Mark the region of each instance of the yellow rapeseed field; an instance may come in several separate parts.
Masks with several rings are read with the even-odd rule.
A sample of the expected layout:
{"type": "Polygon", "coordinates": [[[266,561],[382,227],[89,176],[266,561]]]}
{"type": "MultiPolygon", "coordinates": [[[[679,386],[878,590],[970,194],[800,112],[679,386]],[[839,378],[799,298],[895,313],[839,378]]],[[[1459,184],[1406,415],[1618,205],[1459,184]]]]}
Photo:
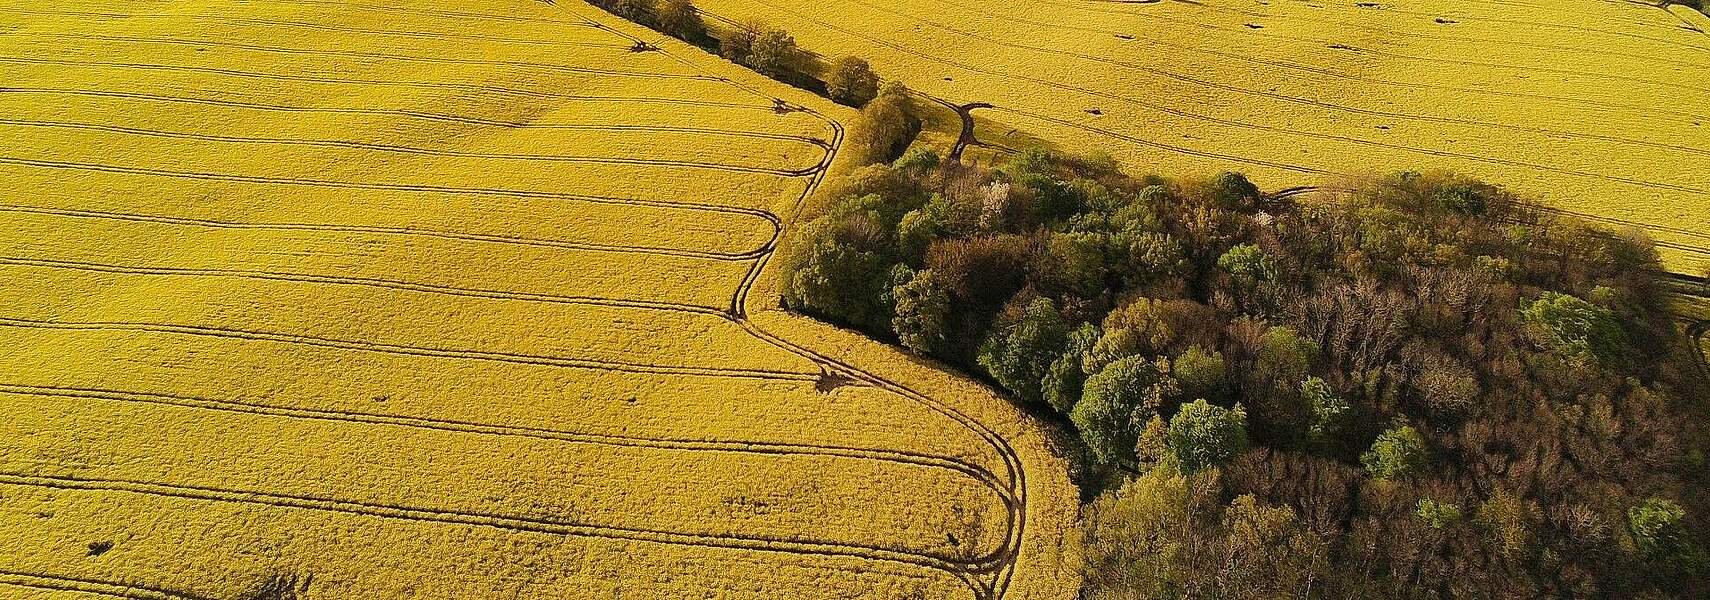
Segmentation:
{"type": "Polygon", "coordinates": [[[1073,151],[1109,150],[1132,171],[1178,174],[1240,169],[1268,190],[1314,183],[1336,175],[1418,168],[1450,169],[1488,179],[1618,228],[1640,227],[1657,241],[1670,268],[1694,272],[1710,255],[1710,80],[1710,21],[1684,7],[1665,8],[1620,0],[935,0],[902,3],[871,0],[696,0],[703,13],[728,23],[758,18],[791,31],[802,45],[825,55],[852,54],[865,57],[883,74],[953,103],[988,102],[996,107],[975,113],[1041,136],[1073,151]]]}
{"type": "Polygon", "coordinates": [[[288,587],[304,599],[409,598],[768,598],[1072,598],[1074,489],[1040,429],[993,393],[866,339],[777,311],[766,260],[798,207],[832,165],[849,112],[568,0],[140,0],[131,2],[0,0],[0,513],[0,597],[246,598],[288,587]]]}

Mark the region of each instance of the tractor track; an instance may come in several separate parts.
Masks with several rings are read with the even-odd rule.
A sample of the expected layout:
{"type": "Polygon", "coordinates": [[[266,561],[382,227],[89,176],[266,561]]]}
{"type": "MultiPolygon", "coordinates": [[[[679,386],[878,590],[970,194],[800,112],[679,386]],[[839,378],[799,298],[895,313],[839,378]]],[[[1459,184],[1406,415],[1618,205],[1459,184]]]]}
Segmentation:
{"type": "Polygon", "coordinates": [[[925,18],[902,13],[860,0],[843,0],[852,4],[917,22],[943,31],[992,45],[1066,57],[1128,69],[1188,84],[1245,96],[1256,97],[1320,108],[1331,111],[1404,120],[1474,126],[1536,134],[1547,137],[1564,137],[1652,147],[1668,150],[1710,156],[1710,149],[1597,134],[1558,130],[1454,117],[1448,117],[1366,109],[1221,83],[1167,70],[1126,61],[1067,50],[1030,45],[1003,40],[957,28],[925,18]]]}
{"type": "Polygon", "coordinates": [[[421,184],[399,184],[243,175],[211,172],[182,171],[92,163],[41,160],[0,156],[0,164],[6,164],[64,170],[155,176],[184,179],[337,189],[349,189],[496,196],[558,200],[611,204],[660,207],[754,216],[781,226],[781,221],[771,212],[758,209],[712,204],[631,198],[608,197],[561,192],[502,188],[461,187],[421,184]]]}
{"type": "MultiPolygon", "coordinates": [[[[1499,97],[1582,105],[1608,111],[1629,113],[1646,116],[1665,114],[1697,119],[1706,119],[1701,115],[1666,108],[1615,103],[1561,96],[1390,80],[1343,73],[1325,67],[1194,46],[1146,34],[1143,29],[1122,31],[1053,23],[991,12],[974,5],[962,4],[953,0],[934,0],[936,4],[941,4],[1003,22],[1029,25],[1046,30],[1066,30],[1113,36],[1122,36],[1156,46],[1161,46],[1175,50],[1207,55],[1221,61],[1243,62],[1270,67],[1310,73],[1336,79],[1391,86],[1412,90],[1428,89],[1446,91],[1467,95],[1486,95],[1499,97]]],[[[1295,40],[1305,44],[1311,40],[1295,40]]]]}
{"type": "MultiPolygon", "coordinates": [[[[701,74],[679,74],[592,68],[539,62],[420,56],[348,50],[294,48],[185,38],[157,38],[95,34],[31,32],[32,37],[131,43],[227,48],[254,52],[322,57],[350,57],[391,61],[439,64],[472,65],[487,67],[508,67],[614,77],[632,77],[648,79],[670,79],[720,81],[718,77],[701,74]]],[[[613,53],[629,53],[625,47],[613,53]]]]}
{"type": "MultiPolygon", "coordinates": [[[[596,124],[560,124],[507,121],[398,109],[350,107],[318,107],[256,103],[192,97],[69,88],[16,88],[0,87],[0,94],[30,94],[84,96],[167,103],[200,104],[247,110],[306,113],[375,115],[511,129],[569,130],[586,131],[649,131],[669,133],[686,133],[779,140],[805,143],[829,149],[829,144],[821,139],[807,136],[687,126],[666,126],[627,124],[600,125],[596,124]]],[[[616,103],[665,104],[771,111],[772,107],[745,104],[723,103],[666,98],[599,96],[543,96],[561,100],[616,103]]]]}
{"type": "MultiPolygon", "coordinates": [[[[212,229],[274,231],[307,231],[419,237],[459,241],[552,248],[597,252],[657,255],[723,261],[746,261],[756,259],[764,250],[760,248],[740,253],[700,251],[651,246],[597,244],[516,236],[471,233],[425,228],[290,222],[242,222],[157,215],[5,204],[0,204],[0,213],[32,214],[84,219],[93,219],[135,223],[161,224],[212,229]]],[[[768,227],[776,228],[776,224],[766,221],[768,227]]]]}
{"type": "Polygon", "coordinates": [[[1325,140],[1443,158],[1452,158],[1527,169],[1560,175],[1609,181],[1641,187],[1710,196],[1710,189],[1644,180],[1500,158],[1427,148],[1422,148],[1333,134],[1297,130],[1205,115],[1168,107],[1148,101],[1043,78],[1000,71],[939,57],[913,50],[805,15],[765,0],[752,0],[757,4],[848,35],[859,37],[908,55],[967,71],[1004,79],[1025,81],[1061,90],[1125,103],[1185,119],[1274,134],[1325,140]]]}
{"type": "MultiPolygon", "coordinates": [[[[748,277],[733,295],[730,313],[742,327],[760,339],[812,361],[827,371],[843,374],[921,405],[953,420],[985,440],[1001,458],[1005,466],[1005,478],[1014,500],[1008,512],[1011,526],[1007,529],[1001,550],[994,558],[995,564],[990,581],[972,580],[968,585],[976,600],[1002,600],[1013,578],[1017,560],[1020,556],[1027,518],[1027,489],[1026,476],[1020,456],[1001,434],[949,405],[897,382],[859,368],[828,354],[821,353],[789,341],[760,327],[747,317],[751,291],[770,260],[779,240],[775,237],[768,246],[769,252],[756,261],[748,277]]],[[[816,174],[795,204],[787,224],[798,220],[807,200],[829,171],[829,167],[816,174]]],[[[846,133],[841,124],[805,107],[800,109],[821,119],[834,130],[833,148],[839,147],[846,133]]],[[[761,97],[771,96],[733,81],[731,85],[743,88],[761,97]]],[[[607,28],[614,33],[636,42],[644,42],[640,38],[607,28]]],[[[693,65],[687,59],[666,53],[687,65],[693,65]]],[[[570,10],[558,4],[553,4],[561,9],[570,10]]]]}
{"type": "MultiPolygon", "coordinates": [[[[1378,27],[1343,23],[1329,23],[1307,20],[1323,25],[1364,30],[1387,35],[1389,39],[1410,38],[1474,43],[1502,47],[1527,47],[1558,53],[1566,52],[1587,53],[1597,56],[1619,56],[1647,62],[1693,68],[1704,68],[1703,63],[1671,60],[1665,57],[1593,50],[1578,46],[1540,44],[1514,39],[1497,40],[1482,38],[1470,38],[1395,31],[1378,27]]],[[[1040,4],[1088,12],[1136,17],[1150,21],[1167,23],[1171,26],[1217,31],[1233,35],[1257,36],[1298,43],[1306,43],[1321,47],[1337,42],[1333,40],[1300,38],[1261,30],[1224,27],[1196,20],[1132,11],[1106,9],[1092,7],[1098,2],[1064,2],[1048,0],[1038,0],[1040,4]]],[[[1539,70],[1535,67],[1498,63],[1469,63],[1452,59],[1391,53],[1384,56],[1423,62],[1466,65],[1471,64],[1487,67],[1530,71],[1539,70]]],[[[1624,76],[1588,71],[1562,70],[1561,74],[1593,78],[1620,78],[1624,76]]],[[[1236,10],[1196,2],[1179,2],[1203,9],[1240,13],[1236,10]]],[[[1248,17],[1306,20],[1298,17],[1244,14],[1248,17]]],[[[1676,84],[1643,80],[1648,83],[1667,86],[1676,84]]]]}
{"type": "Polygon", "coordinates": [[[305,420],[389,426],[475,435],[522,438],[622,448],[642,448],[739,454],[847,458],[950,471],[980,481],[1006,505],[1014,503],[1013,497],[996,477],[977,464],[963,459],[913,451],[820,444],[656,437],[580,432],[557,429],[394,414],[285,406],[239,399],[216,399],[190,395],[94,388],[16,384],[0,381],[0,394],[171,406],[184,408],[305,420]]]}
{"type": "Polygon", "coordinates": [[[211,598],[130,583],[21,572],[0,569],[0,586],[12,586],[51,592],[60,592],[86,594],[112,598],[122,598],[134,600],[216,600],[211,598]]]}
{"type": "Polygon", "coordinates": [[[966,581],[987,570],[987,559],[973,560],[842,543],[797,540],[779,537],[696,534],[642,528],[589,524],[573,521],[503,515],[472,511],[459,511],[394,504],[361,502],[326,497],[206,486],[180,485],[128,479],[55,476],[0,472],[0,485],[75,491],[118,492],[150,497],[257,505],[347,514],[404,521],[485,527],[527,533],[598,538],[692,547],[828,557],[846,557],[918,567],[942,572],[966,581]]]}
{"type": "MultiPolygon", "coordinates": [[[[528,190],[375,183],[237,175],[113,165],[0,157],[0,164],[260,184],[452,194],[476,194],[658,206],[755,216],[773,224],[773,236],[761,249],[742,256],[754,262],[725,309],[664,304],[625,304],[626,308],[695,312],[733,321],[756,338],[819,365],[822,373],[673,366],[410,346],[279,333],[153,323],[64,322],[0,319],[0,327],[33,329],[118,330],[275,342],[361,351],[660,374],[771,379],[816,382],[827,373],[836,373],[921,405],[960,424],[990,444],[1003,463],[1002,476],[973,463],[919,453],[862,449],[788,447],[790,451],[861,454],[853,457],[915,462],[959,472],[998,494],[1008,509],[1002,543],[988,557],[934,557],[884,549],[749,538],[702,539],[670,532],[596,529],[577,524],[399,506],[368,505],[327,498],[302,497],[241,490],[174,486],[138,481],[53,478],[22,474],[0,475],[0,482],[41,487],[135,493],[364,514],[386,518],[457,523],[565,535],[584,535],[747,550],[843,556],[914,566],[947,573],[965,582],[977,600],[1001,599],[1012,580],[1026,522],[1026,480],[1019,455],[1000,434],[953,407],[903,385],[780,338],[748,320],[749,295],[767,265],[787,222],[769,211],[717,205],[598,197],[528,190]]],[[[805,201],[823,179],[845,134],[841,124],[810,109],[789,104],[764,92],[714,75],[701,76],[741,88],[788,110],[807,113],[824,122],[834,133],[832,140],[812,140],[828,151],[820,164],[799,175],[810,179],[789,220],[795,221],[805,201]]],[[[470,290],[398,281],[318,276],[311,283],[378,286],[422,292],[535,301],[607,301],[545,295],[521,295],[501,290],[470,290]]],[[[267,3],[348,6],[420,14],[592,26],[637,42],[635,37],[585,18],[578,22],[375,6],[320,0],[271,1],[267,3]]],[[[149,269],[155,275],[210,275],[265,278],[301,276],[261,271],[149,269]]],[[[83,90],[37,90],[100,96],[224,105],[228,102],[83,90]]],[[[139,267],[19,258],[40,267],[133,271],[139,267]]],[[[259,225],[147,216],[141,220],[198,226],[246,228],[259,225]]],[[[423,235],[417,229],[356,226],[373,233],[423,235]]],[[[784,451],[784,445],[755,442],[703,442],[784,451]]],[[[429,235],[506,243],[513,241],[438,231],[429,235]]],[[[120,213],[58,211],[85,218],[112,218],[120,213]]],[[[374,111],[409,118],[435,118],[408,111],[374,111]]],[[[501,126],[516,125],[453,117],[445,120],[501,126]]],[[[386,422],[402,426],[426,426],[429,422],[386,422]]],[[[694,62],[666,53],[674,59],[698,70],[694,62]]],[[[489,425],[456,424],[467,430],[489,425]]],[[[702,446],[709,451],[728,451],[724,447],[702,446]]],[[[288,228],[322,225],[282,224],[288,228]]],[[[254,407],[245,410],[292,410],[254,407]]],[[[692,105],[693,101],[659,101],[692,105]]],[[[541,435],[576,435],[534,432],[541,435]]]]}
{"type": "Polygon", "coordinates": [[[94,131],[124,135],[235,144],[294,146],[353,149],[408,155],[543,162],[632,165],[714,170],[788,177],[804,177],[812,174],[823,157],[813,166],[790,169],[680,160],[544,154],[517,154],[474,152],[339,140],[226,136],[76,122],[6,119],[0,117],[0,126],[26,127],[94,131]]]}
{"type": "Polygon", "coordinates": [[[345,339],[258,330],[166,323],[116,321],[57,321],[0,317],[0,328],[31,330],[86,331],[147,333],[227,339],[422,357],[474,360],[522,365],[681,376],[742,378],[784,381],[818,382],[820,374],[770,369],[704,367],[658,364],[534,354],[420,346],[355,339],[345,339]]]}
{"type": "Polygon", "coordinates": [[[624,49],[630,48],[624,45],[566,40],[548,40],[460,33],[373,29],[340,26],[309,22],[211,15],[162,14],[156,13],[111,13],[80,11],[57,11],[17,8],[6,8],[7,13],[49,16],[84,17],[107,20],[120,19],[165,19],[214,23],[227,23],[324,31],[447,41],[480,41],[532,45],[624,49]]]}
{"type": "Polygon", "coordinates": [[[98,273],[163,277],[226,278],[371,288],[469,298],[533,302],[537,303],[664,311],[714,317],[729,320],[727,313],[717,308],[684,303],[536,293],[432,284],[391,279],[243,269],[161,267],[5,256],[0,256],[0,266],[26,267],[98,273]]]}

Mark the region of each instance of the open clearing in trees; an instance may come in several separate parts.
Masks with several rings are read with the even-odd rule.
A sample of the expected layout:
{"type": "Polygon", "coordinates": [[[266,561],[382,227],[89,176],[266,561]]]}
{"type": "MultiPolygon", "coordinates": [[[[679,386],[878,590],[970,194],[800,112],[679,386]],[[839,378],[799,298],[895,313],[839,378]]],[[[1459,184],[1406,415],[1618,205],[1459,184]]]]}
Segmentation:
{"type": "Polygon", "coordinates": [[[299,588],[301,598],[1065,598],[1075,494],[1040,431],[1002,399],[867,340],[771,310],[765,265],[781,230],[833,161],[847,112],[577,3],[516,0],[353,2],[318,0],[59,2],[4,0],[0,16],[0,279],[0,597],[237,598],[272,585],[299,588]]]}
{"type": "Polygon", "coordinates": [[[1427,167],[1452,169],[1543,197],[1549,205],[1617,228],[1640,227],[1656,240],[1668,266],[1693,273],[1710,255],[1710,72],[1710,21],[1682,6],[1664,8],[1623,0],[1040,0],[881,2],[877,0],[830,0],[805,4],[776,0],[696,0],[703,13],[726,23],[755,17],[792,32],[803,47],[828,55],[864,56],[880,72],[953,103],[987,102],[996,106],[976,113],[1079,151],[1110,150],[1130,171],[1175,174],[1242,170],[1265,190],[1311,184],[1357,169],[1384,171],[1427,167]]]}

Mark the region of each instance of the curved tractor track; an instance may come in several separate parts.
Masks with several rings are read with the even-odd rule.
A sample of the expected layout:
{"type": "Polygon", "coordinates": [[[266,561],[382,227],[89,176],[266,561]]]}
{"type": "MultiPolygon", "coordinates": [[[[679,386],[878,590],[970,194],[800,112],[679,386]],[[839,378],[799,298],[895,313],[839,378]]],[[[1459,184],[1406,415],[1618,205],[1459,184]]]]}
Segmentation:
{"type": "MultiPolygon", "coordinates": [[[[833,132],[832,139],[699,128],[629,128],[715,135],[756,137],[816,146],[824,152],[817,164],[792,170],[730,164],[562,155],[478,154],[348,140],[220,136],[66,121],[0,119],[0,126],[98,130],[125,135],[193,139],[229,144],[274,144],[357,149],[362,151],[551,162],[594,162],[664,168],[711,169],[808,180],[788,218],[760,209],[715,204],[608,197],[533,190],[276,177],[0,155],[0,165],[78,173],[94,172],[245,184],[433,194],[488,195],[724,213],[764,221],[771,234],[761,247],[742,252],[586,243],[569,240],[471,233],[445,229],[291,221],[201,219],[148,213],[15,204],[0,205],[0,214],[46,215],[57,218],[158,224],[199,229],[355,233],[608,252],[664,255],[751,264],[723,307],[432,284],[403,280],[256,269],[196,268],[0,255],[0,267],[115,274],[156,278],[226,278],[382,289],[409,293],[671,312],[721,320],[735,325],[754,339],[808,361],[818,372],[773,369],[723,368],[449,348],[180,323],[0,318],[0,329],[140,332],[171,337],[202,337],[385,354],[677,376],[754,379],[870,386],[939,414],[978,436],[1003,465],[996,472],[970,459],[903,450],[832,445],[614,435],[377,412],[308,409],[253,400],[0,381],[0,394],[44,401],[144,404],[282,418],[544,440],[568,444],[751,455],[839,457],[946,471],[971,480],[998,498],[1004,507],[1002,540],[995,550],[976,556],[958,556],[815,539],[700,534],[618,527],[572,520],[534,518],[251,490],[108,478],[0,472],[0,484],[48,489],[93,491],[353,514],[378,518],[487,527],[517,532],[590,537],[738,551],[855,558],[945,574],[962,582],[975,600],[1003,599],[1012,584],[1027,521],[1027,476],[1020,455],[1004,436],[961,410],[901,382],[791,341],[750,321],[751,292],[765,273],[782,235],[830,169],[845,132],[834,119],[723,77],[687,74],[679,79],[716,81],[741,88],[781,109],[813,116],[833,132]]],[[[438,82],[384,81],[144,63],[94,63],[31,57],[0,57],[0,63],[200,72],[244,79],[450,89],[575,101],[656,103],[745,108],[753,105],[656,98],[582,97],[498,86],[438,82]]],[[[342,113],[509,128],[556,126],[376,107],[285,106],[229,100],[102,90],[2,87],[0,94],[82,96],[143,102],[205,104],[250,111],[342,113]]],[[[193,595],[112,582],[0,571],[0,586],[69,591],[119,598],[201,600],[193,595]]],[[[589,26],[639,44],[645,41],[597,22],[558,2],[553,5],[575,19],[567,21],[319,0],[258,0],[263,4],[298,4],[512,22],[589,26]]],[[[591,75],[648,77],[658,75],[512,61],[473,61],[358,52],[333,52],[219,43],[244,50],[524,68],[566,69],[591,75]]],[[[125,42],[212,45],[209,41],[68,34],[59,37],[125,42]]],[[[252,18],[250,24],[310,28],[316,25],[252,18]]],[[[956,108],[965,120],[964,142],[972,139],[970,105],[956,108]]],[[[368,35],[435,36],[428,32],[357,31],[368,35]]],[[[563,127],[626,129],[622,126],[572,125],[563,127]]],[[[665,54],[698,70],[690,60],[665,54]]]]}

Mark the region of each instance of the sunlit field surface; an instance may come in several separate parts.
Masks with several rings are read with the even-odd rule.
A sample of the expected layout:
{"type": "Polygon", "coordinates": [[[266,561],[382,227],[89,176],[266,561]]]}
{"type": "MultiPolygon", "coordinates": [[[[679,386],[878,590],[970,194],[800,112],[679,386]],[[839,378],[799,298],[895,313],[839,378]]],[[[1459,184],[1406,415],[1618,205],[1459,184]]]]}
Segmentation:
{"type": "Polygon", "coordinates": [[[1109,150],[1131,171],[1176,174],[1240,169],[1267,190],[1319,183],[1327,176],[1430,167],[1456,170],[1544,198],[1548,205],[1618,228],[1638,227],[1656,240],[1670,268],[1691,271],[1710,258],[1710,65],[1710,21],[1684,7],[1663,8],[1621,0],[1041,0],[884,2],[853,0],[795,3],[778,0],[700,0],[696,4],[715,22],[758,18],[791,31],[802,45],[825,55],[852,54],[868,58],[880,72],[949,102],[995,104],[975,114],[1039,135],[1072,151],[1109,150]]]}
{"type": "Polygon", "coordinates": [[[498,0],[349,3],[317,0],[0,2],[0,483],[0,597],[238,598],[285,586],[304,598],[1067,598],[1075,497],[1062,465],[1024,415],[990,393],[877,344],[774,310],[766,262],[801,201],[828,172],[849,113],[578,3],[498,0]]]}

